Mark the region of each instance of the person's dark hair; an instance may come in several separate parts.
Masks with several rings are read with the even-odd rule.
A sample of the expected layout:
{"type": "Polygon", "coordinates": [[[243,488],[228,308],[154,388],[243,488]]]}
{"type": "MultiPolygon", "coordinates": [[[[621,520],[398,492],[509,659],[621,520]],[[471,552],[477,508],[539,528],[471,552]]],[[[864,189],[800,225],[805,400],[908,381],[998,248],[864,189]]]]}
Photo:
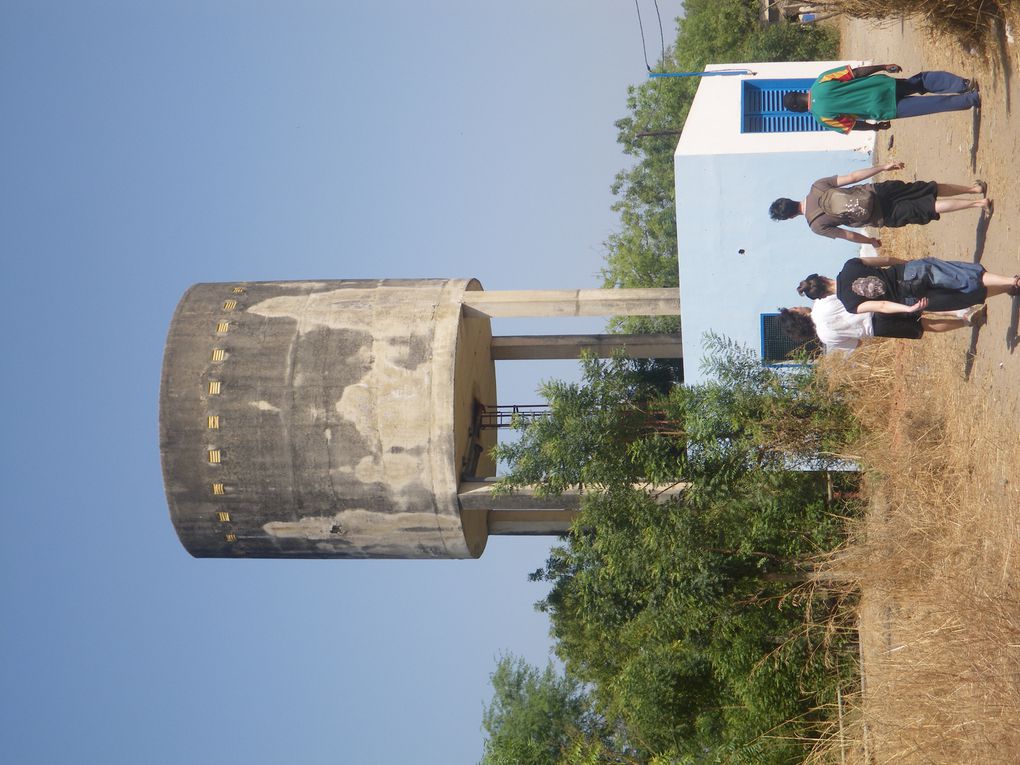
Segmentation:
{"type": "Polygon", "coordinates": [[[814,325],[810,317],[801,313],[793,311],[788,308],[779,308],[779,326],[782,332],[795,342],[802,343],[817,339],[814,325]]]}
{"type": "Polygon", "coordinates": [[[793,218],[800,214],[800,203],[787,198],[778,198],[770,205],[769,212],[771,219],[776,220],[785,220],[793,218]]]}
{"type": "Polygon", "coordinates": [[[797,289],[798,294],[813,299],[819,299],[826,296],[829,292],[829,288],[825,278],[816,273],[810,275],[800,282],[797,289]]]}
{"type": "Polygon", "coordinates": [[[797,112],[806,112],[808,108],[807,92],[797,91],[791,91],[784,94],[782,101],[783,105],[786,110],[797,112]]]}

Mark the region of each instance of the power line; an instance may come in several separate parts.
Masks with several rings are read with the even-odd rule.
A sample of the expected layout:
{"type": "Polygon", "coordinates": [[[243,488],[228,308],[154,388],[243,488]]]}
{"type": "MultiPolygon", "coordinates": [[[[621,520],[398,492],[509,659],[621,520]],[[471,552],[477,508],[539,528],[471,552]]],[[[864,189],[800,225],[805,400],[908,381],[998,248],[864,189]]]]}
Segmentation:
{"type": "Polygon", "coordinates": [[[637,14],[642,45],[642,49],[646,70],[650,73],[652,71],[647,58],[647,53],[645,37],[639,3],[638,0],[635,0],[635,6],[637,14]]]}
{"type": "Polygon", "coordinates": [[[662,23],[660,10],[658,4],[658,0],[653,0],[658,22],[660,34],[661,60],[665,64],[666,53],[665,48],[663,28],[662,23]]]}
{"type": "MultiPolygon", "coordinates": [[[[669,72],[653,73],[647,58],[647,47],[640,8],[639,0],[635,0],[635,7],[638,19],[644,60],[650,78],[654,79],[663,78],[678,78],[744,75],[756,76],[755,72],[748,69],[737,69],[691,72],[669,72]]],[[[660,34],[660,42],[662,50],[662,61],[665,65],[665,51],[664,34],[662,26],[661,15],[658,4],[658,0],[653,0],[658,19],[660,34]]]]}

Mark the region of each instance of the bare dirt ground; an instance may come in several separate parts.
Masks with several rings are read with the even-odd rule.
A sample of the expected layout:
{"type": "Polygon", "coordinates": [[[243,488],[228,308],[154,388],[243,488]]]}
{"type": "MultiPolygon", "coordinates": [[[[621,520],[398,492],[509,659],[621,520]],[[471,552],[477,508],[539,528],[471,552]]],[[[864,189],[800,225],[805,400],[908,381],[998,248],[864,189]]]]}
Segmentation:
{"type": "MultiPolygon", "coordinates": [[[[833,756],[834,761],[881,763],[1014,763],[1020,761],[1020,357],[1017,350],[1020,300],[1002,296],[990,298],[987,325],[913,342],[887,341],[856,352],[846,372],[862,392],[862,414],[875,434],[862,448],[861,462],[869,467],[872,507],[857,533],[857,541],[834,566],[859,587],[864,689],[833,756]]],[[[879,134],[879,160],[904,160],[907,169],[888,176],[966,184],[979,177],[988,182],[996,213],[986,222],[977,210],[956,211],[927,226],[882,233],[885,254],[909,258],[926,256],[981,262],[988,270],[1009,275],[1020,273],[1020,144],[1020,58],[1020,46],[1003,39],[987,53],[965,51],[950,40],[935,40],[907,20],[876,24],[852,21],[843,25],[843,54],[848,58],[900,64],[907,75],[923,69],[945,69],[980,80],[983,103],[979,120],[967,111],[894,122],[892,130],[879,134]]]]}
{"type": "MultiPolygon", "coordinates": [[[[987,52],[968,52],[949,39],[935,39],[908,20],[876,23],[849,21],[843,27],[843,54],[848,57],[902,65],[905,76],[923,70],[943,69],[979,79],[983,102],[979,117],[967,111],[894,121],[892,129],[878,134],[879,160],[904,160],[907,168],[891,177],[966,184],[979,177],[989,183],[989,196],[995,200],[995,213],[989,222],[982,221],[977,210],[952,213],[924,228],[909,228],[909,239],[926,247],[937,258],[980,261],[989,271],[1010,275],[1020,273],[1020,114],[1013,113],[1020,109],[1020,45],[1009,43],[1004,37],[987,52]]],[[[989,321],[975,340],[969,372],[975,379],[989,384],[1013,412],[1020,398],[1020,353],[1016,353],[1019,303],[1000,296],[989,304],[989,321]]]]}

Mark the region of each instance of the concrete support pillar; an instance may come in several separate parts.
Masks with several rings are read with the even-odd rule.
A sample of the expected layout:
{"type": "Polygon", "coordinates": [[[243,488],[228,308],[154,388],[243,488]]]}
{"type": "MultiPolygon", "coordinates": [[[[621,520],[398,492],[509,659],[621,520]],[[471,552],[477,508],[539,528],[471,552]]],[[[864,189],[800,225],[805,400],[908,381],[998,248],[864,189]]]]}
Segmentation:
{"type": "Polygon", "coordinates": [[[601,358],[610,357],[615,351],[622,351],[630,358],[683,358],[681,334],[660,333],[643,335],[611,334],[530,336],[493,336],[491,343],[491,359],[496,360],[579,359],[583,351],[588,351],[601,358]]]}
{"type": "Polygon", "coordinates": [[[651,289],[600,289],[509,291],[480,291],[465,295],[462,303],[465,316],[508,318],[517,317],[603,316],[658,316],[662,315],[677,316],[680,312],[678,288],[655,288],[651,289]]]}

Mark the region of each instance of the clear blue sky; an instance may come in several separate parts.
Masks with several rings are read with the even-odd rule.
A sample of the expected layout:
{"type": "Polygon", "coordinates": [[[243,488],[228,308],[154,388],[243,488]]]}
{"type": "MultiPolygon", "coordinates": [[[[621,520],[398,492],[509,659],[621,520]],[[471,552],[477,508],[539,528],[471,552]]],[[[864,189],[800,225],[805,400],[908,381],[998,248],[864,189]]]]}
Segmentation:
{"type": "MultiPolygon", "coordinates": [[[[603,241],[615,224],[608,185],[626,161],[615,142],[614,120],[625,114],[625,88],[645,75],[634,7],[630,0],[530,0],[515,2],[175,2],[7,0],[0,5],[0,244],[3,266],[4,394],[2,608],[3,759],[15,763],[473,763],[481,754],[480,718],[495,658],[507,650],[543,664],[549,652],[546,618],[531,608],[544,591],[525,577],[544,561],[548,540],[493,540],[480,562],[194,561],[176,541],[163,496],[157,433],[158,384],[164,336],[175,304],[188,285],[201,281],[318,278],[477,277],[490,289],[597,287],[603,241]]],[[[501,402],[532,402],[535,384],[560,368],[499,365],[501,402]]],[[[653,8],[642,0],[646,32],[659,52],[653,8]]],[[[680,2],[660,2],[669,40],[680,2]]]]}

